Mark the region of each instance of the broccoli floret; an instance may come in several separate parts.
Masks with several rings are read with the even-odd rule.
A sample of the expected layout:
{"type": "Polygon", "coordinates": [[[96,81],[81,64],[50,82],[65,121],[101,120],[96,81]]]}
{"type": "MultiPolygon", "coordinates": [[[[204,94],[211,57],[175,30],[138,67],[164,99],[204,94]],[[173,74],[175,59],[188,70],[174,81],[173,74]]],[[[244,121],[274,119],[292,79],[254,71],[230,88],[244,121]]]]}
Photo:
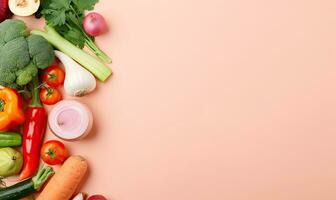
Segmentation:
{"type": "Polygon", "coordinates": [[[1,48],[0,49],[0,67],[3,68],[7,68],[11,70],[12,71],[16,71],[16,70],[24,67],[29,64],[30,60],[30,58],[27,41],[24,37],[19,37],[8,42],[1,48]]]}
{"type": "Polygon", "coordinates": [[[24,22],[20,20],[7,19],[1,23],[0,24],[0,47],[4,45],[6,43],[15,39],[19,37],[27,37],[29,34],[26,29],[26,26],[24,22]]]}
{"type": "Polygon", "coordinates": [[[18,20],[8,19],[1,23],[0,24],[0,85],[15,88],[22,87],[32,81],[32,78],[37,75],[39,69],[46,69],[53,61],[55,56],[54,55],[53,48],[43,37],[35,35],[30,36],[26,29],[26,26],[23,21],[18,20]]]}
{"type": "Polygon", "coordinates": [[[15,73],[11,72],[12,71],[5,69],[7,68],[0,68],[0,85],[7,87],[16,88],[17,88],[16,81],[16,77],[15,73]]]}
{"type": "Polygon", "coordinates": [[[54,59],[54,54],[52,53],[53,54],[49,53],[54,51],[53,50],[52,46],[41,36],[35,35],[31,35],[27,38],[29,50],[29,53],[31,57],[33,62],[38,68],[43,69],[47,68],[53,61],[54,59]]]}
{"type": "Polygon", "coordinates": [[[17,75],[16,81],[17,85],[22,86],[23,86],[29,83],[32,79],[34,77],[37,75],[38,71],[37,67],[32,63],[29,63],[25,68],[21,69],[16,72],[16,77],[17,75]]]}

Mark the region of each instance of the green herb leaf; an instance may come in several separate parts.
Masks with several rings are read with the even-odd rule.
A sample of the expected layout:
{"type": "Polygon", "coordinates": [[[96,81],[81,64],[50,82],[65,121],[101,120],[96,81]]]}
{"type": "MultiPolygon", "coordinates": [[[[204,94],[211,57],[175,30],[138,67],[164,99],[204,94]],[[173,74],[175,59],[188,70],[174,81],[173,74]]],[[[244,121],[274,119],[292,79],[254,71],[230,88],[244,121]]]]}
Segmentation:
{"type": "Polygon", "coordinates": [[[45,17],[45,18],[50,25],[54,26],[58,26],[62,25],[66,23],[66,15],[65,10],[56,10],[46,9],[41,12],[45,17]]]}
{"type": "MultiPolygon", "coordinates": [[[[65,9],[70,7],[71,1],[72,0],[59,0],[55,1],[56,0],[52,1],[49,3],[49,7],[53,9],[65,9]]],[[[86,2],[86,0],[82,1],[85,2],[86,2]]]]}
{"type": "Polygon", "coordinates": [[[53,18],[52,23],[56,25],[60,25],[65,24],[66,21],[65,20],[66,18],[65,11],[63,10],[59,12],[58,15],[54,15],[54,20],[53,18]]]}
{"type": "Polygon", "coordinates": [[[68,31],[65,33],[64,34],[65,39],[69,40],[72,43],[80,48],[83,48],[85,44],[85,35],[84,37],[83,32],[75,28],[70,28],[69,31],[68,31]]]}
{"type": "Polygon", "coordinates": [[[99,2],[99,0],[84,0],[86,1],[80,0],[72,0],[73,4],[77,7],[78,11],[82,13],[86,10],[90,10],[89,11],[94,9],[95,4],[99,2]]]}
{"type": "Polygon", "coordinates": [[[66,19],[70,26],[72,26],[76,27],[81,30],[82,28],[82,18],[78,18],[73,12],[69,12],[66,17],[66,19]]]}

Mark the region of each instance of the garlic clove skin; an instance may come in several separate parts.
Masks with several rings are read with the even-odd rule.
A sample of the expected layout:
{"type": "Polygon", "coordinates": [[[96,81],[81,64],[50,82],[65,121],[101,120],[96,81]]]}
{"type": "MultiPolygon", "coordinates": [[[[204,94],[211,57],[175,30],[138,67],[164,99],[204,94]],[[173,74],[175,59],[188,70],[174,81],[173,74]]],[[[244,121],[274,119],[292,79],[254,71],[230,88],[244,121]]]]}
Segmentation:
{"type": "Polygon", "coordinates": [[[96,80],[94,76],[87,70],[81,66],[71,58],[65,54],[59,51],[55,50],[55,54],[58,59],[62,62],[65,68],[66,76],[65,74],[64,88],[67,95],[78,97],[81,97],[95,90],[96,86],[96,80]]]}

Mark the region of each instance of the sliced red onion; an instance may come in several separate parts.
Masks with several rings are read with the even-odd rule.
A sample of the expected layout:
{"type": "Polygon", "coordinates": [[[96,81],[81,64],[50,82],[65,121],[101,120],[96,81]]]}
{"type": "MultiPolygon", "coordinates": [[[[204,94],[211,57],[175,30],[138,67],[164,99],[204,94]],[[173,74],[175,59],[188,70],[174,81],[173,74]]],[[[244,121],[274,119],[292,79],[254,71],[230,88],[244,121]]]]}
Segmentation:
{"type": "Polygon", "coordinates": [[[87,106],[77,101],[73,100],[64,100],[57,103],[54,107],[50,113],[49,118],[49,125],[51,130],[56,136],[66,140],[73,140],[80,139],[86,136],[90,131],[92,127],[93,121],[92,113],[87,106]]]}

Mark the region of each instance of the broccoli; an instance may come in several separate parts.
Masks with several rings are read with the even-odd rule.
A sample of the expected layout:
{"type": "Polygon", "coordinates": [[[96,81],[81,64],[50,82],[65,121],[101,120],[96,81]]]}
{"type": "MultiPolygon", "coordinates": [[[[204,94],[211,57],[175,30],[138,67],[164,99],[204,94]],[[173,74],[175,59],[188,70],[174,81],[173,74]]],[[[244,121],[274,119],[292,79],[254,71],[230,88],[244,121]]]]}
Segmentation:
{"type": "Polygon", "coordinates": [[[0,23],[0,85],[13,88],[20,88],[31,82],[33,78],[38,74],[38,69],[45,69],[53,62],[55,57],[52,46],[42,36],[34,35],[29,35],[25,23],[20,20],[9,19],[0,23]]]}

